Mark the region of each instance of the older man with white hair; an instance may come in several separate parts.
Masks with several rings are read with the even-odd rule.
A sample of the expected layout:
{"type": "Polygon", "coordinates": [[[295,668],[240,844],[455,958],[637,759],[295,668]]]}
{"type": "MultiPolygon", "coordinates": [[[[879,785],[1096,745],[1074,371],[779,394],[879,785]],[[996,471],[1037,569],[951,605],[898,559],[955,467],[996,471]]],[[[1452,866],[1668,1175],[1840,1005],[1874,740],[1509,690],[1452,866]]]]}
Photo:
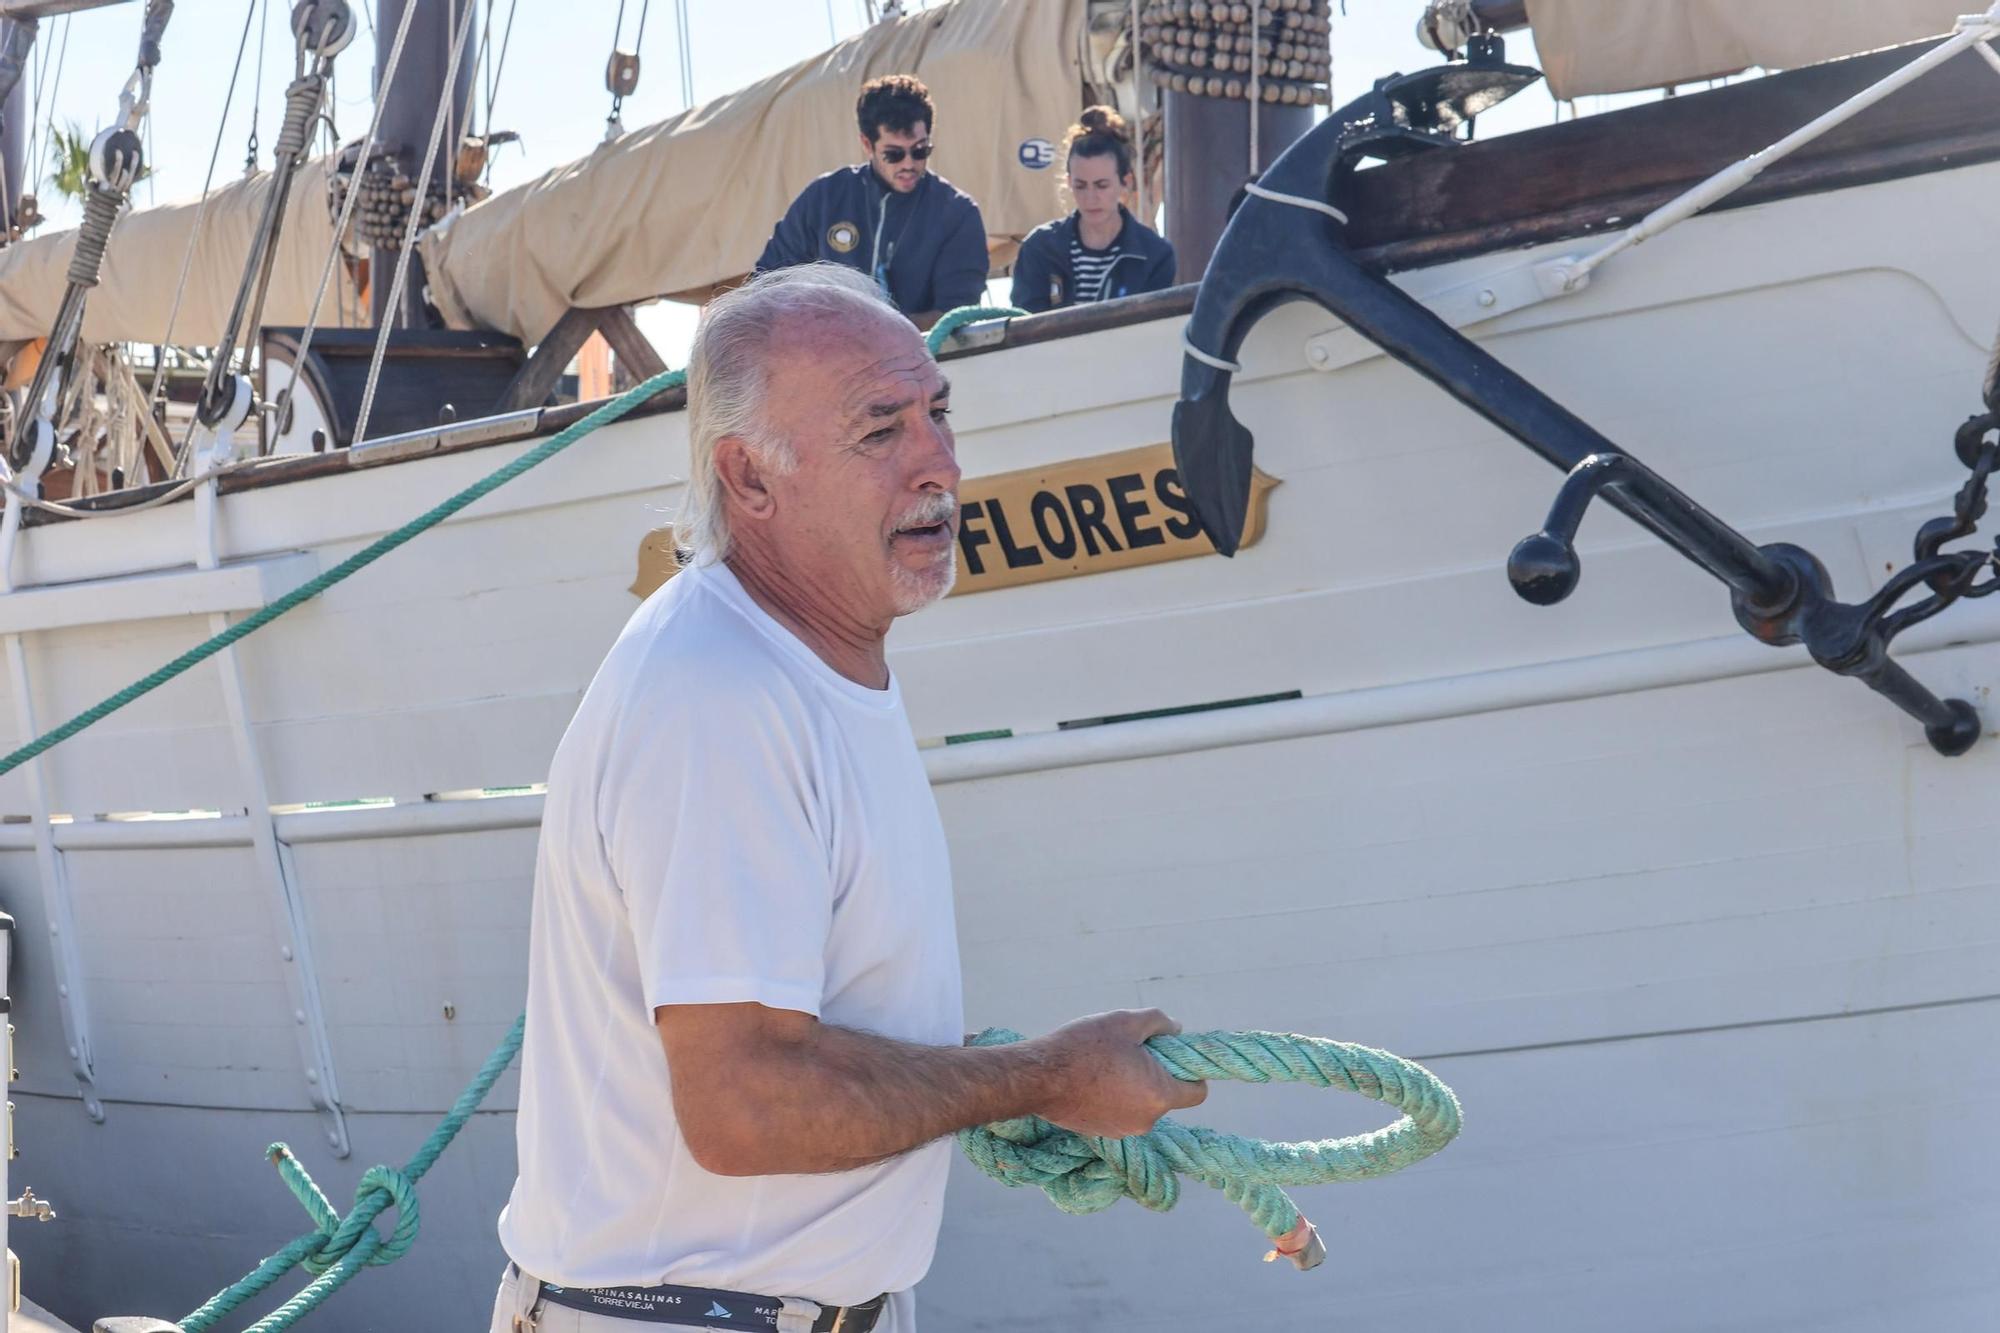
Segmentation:
{"type": "Polygon", "coordinates": [[[714,1329],[907,1333],[915,1326],[910,1290],[929,1268],[939,1228],[953,1131],[1033,1113],[1089,1135],[1143,1133],[1167,1110],[1199,1103],[1206,1088],[1170,1079],[1141,1043],[1176,1026],[1157,1010],[1099,1014],[1014,1046],[967,1048],[944,832],[883,646],[892,622],[944,596],[954,580],[957,468],[945,378],[911,323],[883,302],[865,276],[826,264],[773,272],[715,300],[705,313],[689,365],[688,566],[637,611],[590,686],[552,764],[536,874],[515,1187],[499,1228],[510,1261],[495,1305],[493,1330],[629,1330],[642,1322],[714,1329]]]}

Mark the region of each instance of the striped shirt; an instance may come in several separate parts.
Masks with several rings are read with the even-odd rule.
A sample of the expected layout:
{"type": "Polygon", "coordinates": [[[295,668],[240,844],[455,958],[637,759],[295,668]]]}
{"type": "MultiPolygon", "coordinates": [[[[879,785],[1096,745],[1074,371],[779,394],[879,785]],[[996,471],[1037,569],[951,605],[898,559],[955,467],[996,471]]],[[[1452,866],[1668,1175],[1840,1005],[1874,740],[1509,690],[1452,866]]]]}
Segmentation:
{"type": "Polygon", "coordinates": [[[1105,282],[1111,268],[1122,255],[1116,242],[1105,250],[1094,250],[1084,247],[1079,238],[1072,237],[1069,249],[1070,263],[1074,279],[1073,302],[1079,304],[1094,302],[1103,298],[1105,282]]]}

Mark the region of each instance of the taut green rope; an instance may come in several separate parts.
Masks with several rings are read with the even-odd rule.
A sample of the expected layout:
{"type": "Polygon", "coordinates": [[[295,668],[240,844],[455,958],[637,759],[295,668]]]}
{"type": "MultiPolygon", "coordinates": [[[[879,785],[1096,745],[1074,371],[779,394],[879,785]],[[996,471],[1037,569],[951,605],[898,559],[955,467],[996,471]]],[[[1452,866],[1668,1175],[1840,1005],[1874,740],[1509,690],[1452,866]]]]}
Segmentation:
{"type": "Polygon", "coordinates": [[[458,1133],[520,1049],[525,1019],[518,1019],[448,1113],[405,1167],[399,1170],[379,1165],[367,1169],[358,1185],[355,1206],[343,1220],[285,1144],[274,1144],[267,1152],[284,1180],[314,1221],[315,1229],[294,1240],[243,1278],[222,1290],[179,1322],[185,1333],[206,1333],[223,1317],[300,1264],[317,1276],[303,1290],[247,1329],[245,1333],[277,1333],[318,1306],[365,1266],[388,1264],[407,1251],[417,1236],[420,1215],[414,1187],[458,1133]],[[397,1225],[386,1241],[371,1223],[392,1203],[398,1210],[397,1225]]]}
{"type": "MultiPolygon", "coordinates": [[[[66,722],[0,758],[0,775],[7,773],[183,673],[423,533],[494,490],[559,453],[599,427],[616,420],[659,393],[686,384],[686,371],[668,371],[652,377],[607,403],[538,446],[338,564],[66,722]]],[[[969,323],[1024,314],[1015,308],[974,306],[958,308],[942,316],[925,337],[934,355],[955,330],[969,323]]]]}
{"type": "Polygon", "coordinates": [[[0,774],[7,773],[181,674],[413,539],[496,489],[552,457],[601,426],[618,419],[658,393],[685,383],[685,371],[669,371],[652,377],[604,405],[517,458],[322,573],[73,718],[0,759],[0,774]]]}
{"type": "MultiPolygon", "coordinates": [[[[1032,1116],[960,1132],[960,1145],[978,1168],[1007,1186],[1039,1185],[1065,1213],[1099,1212],[1126,1196],[1155,1211],[1169,1210],[1178,1199],[1178,1172],[1219,1189],[1273,1239],[1284,1238],[1298,1226],[1302,1215],[1281,1187],[1365,1179],[1399,1170],[1440,1150],[1460,1132],[1460,1106],[1450,1089],[1422,1066],[1383,1051],[1322,1038],[1263,1032],[1209,1032],[1152,1038],[1147,1047],[1169,1072],[1181,1080],[1228,1079],[1258,1083],[1294,1082],[1355,1092],[1401,1109],[1406,1116],[1388,1128],[1349,1138],[1276,1144],[1161,1119],[1152,1132],[1116,1140],[1083,1136],[1032,1116]]],[[[995,1028],[978,1035],[975,1046],[1020,1041],[1019,1033],[995,1028]]]]}

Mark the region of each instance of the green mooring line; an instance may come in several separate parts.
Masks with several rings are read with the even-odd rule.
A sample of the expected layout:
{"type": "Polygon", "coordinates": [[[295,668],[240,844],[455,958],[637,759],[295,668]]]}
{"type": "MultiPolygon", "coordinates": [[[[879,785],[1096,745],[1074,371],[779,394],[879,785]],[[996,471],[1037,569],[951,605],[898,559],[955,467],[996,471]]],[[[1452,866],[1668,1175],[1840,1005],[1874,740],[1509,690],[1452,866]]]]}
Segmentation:
{"type": "Polygon", "coordinates": [[[546,441],[312,579],[45,734],[12,751],[0,761],[1,776],[82,731],[378,560],[501,486],[551,458],[601,426],[619,418],[658,393],[685,383],[685,371],[669,371],[655,376],[600,407],[546,441]]]}

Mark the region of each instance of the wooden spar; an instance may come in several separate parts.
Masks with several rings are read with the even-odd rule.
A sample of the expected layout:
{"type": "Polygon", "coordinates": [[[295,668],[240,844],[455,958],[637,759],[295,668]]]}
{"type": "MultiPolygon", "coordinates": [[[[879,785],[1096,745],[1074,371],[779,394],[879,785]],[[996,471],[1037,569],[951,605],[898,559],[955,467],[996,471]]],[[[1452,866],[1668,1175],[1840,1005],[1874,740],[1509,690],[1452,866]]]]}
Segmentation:
{"type": "Polygon", "coordinates": [[[131,0],[0,0],[0,20],[29,21],[127,3],[131,0]]]}
{"type": "MultiPolygon", "coordinates": [[[[451,34],[471,0],[451,0],[443,4],[418,0],[381,0],[376,18],[375,86],[382,87],[390,54],[406,7],[417,4],[396,76],[384,100],[378,143],[393,154],[400,173],[414,183],[422,173],[421,153],[428,142],[450,63],[451,34]]],[[[464,134],[475,62],[469,49],[477,45],[477,22],[466,25],[467,56],[461,59],[453,89],[454,110],[448,123],[464,134]]],[[[397,253],[377,248],[372,256],[370,288],[374,321],[379,325],[385,318],[397,253]]],[[[422,280],[414,258],[401,309],[393,318],[405,327],[420,327],[422,280]]],[[[450,189],[448,174],[456,156],[456,143],[441,141],[432,179],[434,188],[450,189]]]]}

